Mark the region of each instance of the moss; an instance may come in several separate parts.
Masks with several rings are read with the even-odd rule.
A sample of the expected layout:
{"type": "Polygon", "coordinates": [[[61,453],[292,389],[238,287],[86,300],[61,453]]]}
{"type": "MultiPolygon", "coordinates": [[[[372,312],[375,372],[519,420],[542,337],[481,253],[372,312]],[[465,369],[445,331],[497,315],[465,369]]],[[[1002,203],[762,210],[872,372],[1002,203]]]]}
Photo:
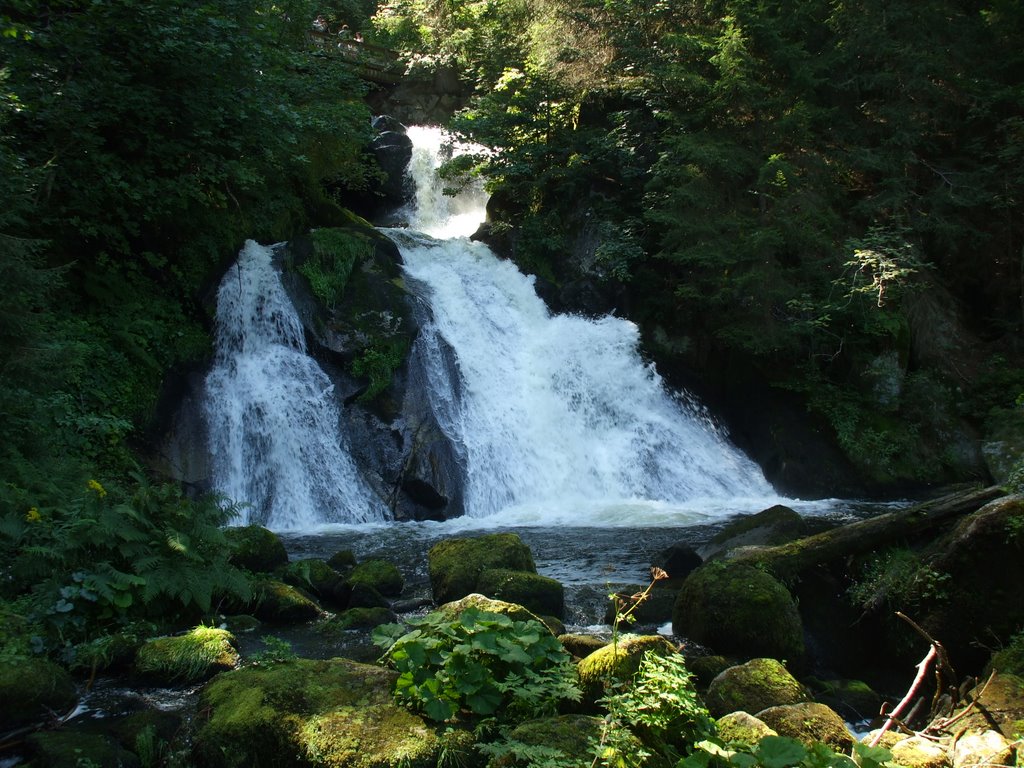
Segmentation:
{"type": "Polygon", "coordinates": [[[486,569],[481,572],[477,581],[476,590],[489,597],[519,604],[539,615],[550,615],[561,617],[564,613],[564,588],[557,580],[527,571],[503,569],[486,569]]]}
{"type": "Polygon", "coordinates": [[[755,514],[738,517],[726,524],[724,528],[715,535],[701,551],[706,557],[723,552],[733,547],[751,545],[776,545],[786,543],[806,534],[807,525],[803,518],[794,510],[782,505],[776,505],[755,514]]]}
{"type": "Polygon", "coordinates": [[[275,580],[263,580],[254,585],[256,600],[254,611],[255,616],[262,621],[285,623],[309,621],[319,618],[323,613],[318,605],[293,587],[275,580]]]}
{"type": "Polygon", "coordinates": [[[352,376],[367,380],[367,387],[359,396],[360,401],[369,401],[385,390],[390,384],[395,373],[403,364],[410,349],[409,340],[403,337],[388,339],[380,339],[363,349],[353,361],[351,367],[352,376]]]}
{"type": "Polygon", "coordinates": [[[154,639],[143,644],[136,653],[135,666],[139,674],[162,683],[188,683],[203,680],[219,672],[231,669],[238,665],[240,658],[234,646],[235,638],[225,630],[207,627],[197,627],[184,635],[154,639]]]}
{"type": "Polygon", "coordinates": [[[254,573],[270,573],[288,562],[288,556],[282,541],[277,535],[262,526],[252,525],[248,526],[227,528],[225,534],[233,551],[228,561],[235,566],[246,569],[254,573]]]}
{"type": "Polygon", "coordinates": [[[811,679],[805,681],[813,691],[816,700],[833,708],[848,720],[857,721],[871,718],[877,715],[883,700],[868,684],[858,680],[834,680],[824,681],[811,679]]]}
{"type": "Polygon", "coordinates": [[[638,670],[644,654],[650,651],[663,656],[669,656],[676,652],[674,646],[663,637],[656,635],[633,635],[627,634],[619,637],[617,643],[611,643],[596,650],[581,660],[577,665],[581,687],[583,692],[582,701],[591,704],[606,693],[609,687],[617,683],[629,684],[638,670]]]}
{"type": "Polygon", "coordinates": [[[490,598],[474,593],[457,600],[441,605],[437,610],[447,619],[453,619],[458,617],[462,612],[471,607],[479,610],[506,615],[517,621],[536,621],[543,624],[542,620],[536,615],[522,606],[517,604],[490,598]]]}
{"type": "Polygon", "coordinates": [[[396,566],[384,560],[372,559],[356,565],[348,575],[348,583],[354,586],[360,584],[371,586],[383,595],[394,596],[399,596],[404,586],[404,579],[396,566]]]}
{"type": "Polygon", "coordinates": [[[842,719],[835,711],[823,704],[815,702],[802,702],[794,704],[770,707],[757,713],[757,717],[781,736],[796,739],[809,746],[820,741],[839,753],[848,753],[852,746],[853,740],[842,719]]]}
{"type": "Polygon", "coordinates": [[[975,706],[961,722],[961,726],[969,730],[982,731],[995,728],[1006,738],[1012,740],[1024,733],[1021,729],[1021,725],[1024,720],[1024,679],[1011,674],[998,673],[987,683],[982,683],[969,693],[968,700],[975,700],[975,706]]]}
{"type": "Polygon", "coordinates": [[[32,765],[36,768],[74,768],[78,766],[99,766],[115,768],[138,768],[140,761],[136,755],[124,749],[114,740],[104,735],[66,729],[53,731],[42,731],[34,734],[27,739],[27,744],[33,756],[32,765]]]}
{"type": "Polygon", "coordinates": [[[338,580],[343,577],[324,560],[310,558],[290,562],[285,566],[278,570],[277,574],[281,581],[298,588],[309,590],[320,597],[330,593],[338,580]]]}
{"type": "Polygon", "coordinates": [[[247,768],[251,766],[329,766],[333,768],[371,768],[402,765],[419,766],[433,765],[440,747],[433,731],[419,718],[396,706],[391,699],[397,673],[340,658],[323,661],[295,660],[267,667],[249,667],[218,677],[203,692],[200,704],[204,717],[196,735],[193,754],[197,765],[207,768],[247,768]]]}
{"type": "Polygon", "coordinates": [[[428,557],[429,574],[434,598],[437,603],[447,603],[476,591],[477,580],[484,570],[501,568],[536,573],[536,567],[530,550],[515,533],[501,533],[469,538],[452,538],[437,543],[429,550],[428,557]]]}
{"type": "Polygon", "coordinates": [[[298,266],[298,270],[309,282],[314,295],[327,306],[333,307],[341,301],[355,265],[361,261],[372,256],[374,245],[371,239],[359,231],[352,229],[327,228],[314,230],[310,235],[313,248],[309,256],[298,266]]]}
{"type": "Polygon", "coordinates": [[[686,579],[676,600],[673,612],[673,632],[710,647],[721,653],[746,657],[767,656],[783,659],[797,659],[804,653],[802,623],[793,598],[785,587],[772,576],[750,565],[714,562],[701,567],[686,579]]]}
{"type": "Polygon", "coordinates": [[[0,665],[0,721],[5,727],[12,728],[43,718],[51,712],[65,712],[78,700],[75,686],[70,676],[62,667],[42,658],[5,659],[0,665]]]}
{"type": "Polygon", "coordinates": [[[350,550],[341,550],[335,553],[327,560],[327,564],[332,568],[340,572],[346,572],[356,565],[356,559],[354,553],[350,550]]]}
{"type": "Polygon", "coordinates": [[[705,656],[686,658],[687,668],[696,678],[699,685],[704,688],[708,687],[714,678],[727,668],[736,665],[736,660],[720,655],[707,655],[705,656]]]}
{"type": "Polygon", "coordinates": [[[570,654],[575,657],[581,659],[589,655],[595,651],[607,645],[609,641],[593,635],[579,634],[563,634],[558,637],[559,640],[570,654]]]}
{"type": "Polygon", "coordinates": [[[752,660],[744,664],[728,668],[718,675],[712,682],[705,697],[705,702],[712,716],[718,717],[736,711],[744,711],[755,714],[769,707],[809,701],[809,696],[805,688],[775,659],[760,658],[752,660]]]}
{"type": "Polygon", "coordinates": [[[756,744],[764,737],[778,735],[777,732],[758,718],[746,712],[739,711],[730,713],[716,721],[716,727],[719,737],[726,743],[732,742],[747,744],[756,744]]]}
{"type": "Polygon", "coordinates": [[[360,628],[372,628],[382,624],[396,622],[397,616],[388,608],[375,607],[377,608],[352,608],[343,612],[336,617],[316,624],[316,632],[330,636],[345,631],[360,628]]]}

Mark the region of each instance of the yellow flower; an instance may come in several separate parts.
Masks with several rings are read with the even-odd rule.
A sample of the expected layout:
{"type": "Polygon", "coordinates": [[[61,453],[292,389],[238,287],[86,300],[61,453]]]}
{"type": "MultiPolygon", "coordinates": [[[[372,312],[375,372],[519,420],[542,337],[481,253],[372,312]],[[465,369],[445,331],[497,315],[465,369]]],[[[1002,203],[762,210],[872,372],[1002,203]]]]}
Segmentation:
{"type": "Polygon", "coordinates": [[[90,479],[87,484],[88,489],[94,491],[101,498],[105,497],[107,494],[106,490],[103,487],[99,482],[93,479],[90,479]]]}
{"type": "Polygon", "coordinates": [[[42,517],[39,511],[36,507],[31,507],[28,511],[25,516],[25,520],[30,523],[35,522],[39,522],[42,518],[42,517]]]}

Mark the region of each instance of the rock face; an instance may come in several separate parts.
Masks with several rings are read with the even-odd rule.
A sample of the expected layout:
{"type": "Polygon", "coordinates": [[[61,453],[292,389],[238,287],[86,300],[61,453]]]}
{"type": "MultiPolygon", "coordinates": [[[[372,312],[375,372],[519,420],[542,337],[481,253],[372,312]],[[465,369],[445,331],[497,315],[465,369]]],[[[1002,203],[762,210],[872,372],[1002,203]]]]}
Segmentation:
{"type": "Polygon", "coordinates": [[[673,610],[673,632],[710,647],[721,653],[747,657],[762,656],[793,660],[799,658],[804,652],[802,623],[792,596],[780,582],[768,574],[752,566],[740,564],[712,562],[693,572],[682,585],[673,610]]]}
{"type": "Polygon", "coordinates": [[[326,661],[297,660],[265,667],[248,667],[218,677],[203,691],[200,708],[201,716],[192,752],[196,764],[205,768],[248,768],[255,765],[296,765],[338,768],[431,768],[436,765],[440,746],[437,735],[422,719],[395,705],[391,696],[398,673],[339,658],[326,661]]]}

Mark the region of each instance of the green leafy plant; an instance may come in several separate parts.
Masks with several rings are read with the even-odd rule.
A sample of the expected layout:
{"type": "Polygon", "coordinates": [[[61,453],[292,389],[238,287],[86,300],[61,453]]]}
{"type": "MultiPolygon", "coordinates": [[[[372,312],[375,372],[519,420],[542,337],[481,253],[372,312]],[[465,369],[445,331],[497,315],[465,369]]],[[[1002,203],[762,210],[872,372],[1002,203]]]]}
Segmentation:
{"type": "Polygon", "coordinates": [[[570,656],[547,628],[535,621],[518,621],[504,615],[469,608],[454,619],[437,612],[409,621],[415,629],[407,632],[402,625],[382,625],[373,631],[373,642],[385,649],[385,659],[400,672],[394,693],[400,702],[436,721],[446,721],[460,714],[509,720],[553,712],[561,700],[577,700],[580,694],[570,656]]]}

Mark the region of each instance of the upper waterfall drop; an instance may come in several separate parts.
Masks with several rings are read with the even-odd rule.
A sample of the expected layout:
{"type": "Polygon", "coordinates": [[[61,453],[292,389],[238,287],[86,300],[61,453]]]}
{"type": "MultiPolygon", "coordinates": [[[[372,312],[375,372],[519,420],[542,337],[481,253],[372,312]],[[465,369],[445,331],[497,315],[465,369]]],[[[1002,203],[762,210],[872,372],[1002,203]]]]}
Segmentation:
{"type": "Polygon", "coordinates": [[[352,461],[344,434],[339,429],[339,410],[332,397],[332,383],[314,359],[307,355],[302,323],[283,287],[273,261],[273,249],[249,240],[222,280],[217,297],[215,361],[206,379],[205,411],[215,491],[242,506],[242,523],[257,523],[276,530],[307,528],[327,522],[360,523],[387,519],[387,510],[366,485],[352,461]]]}
{"type": "MultiPolygon", "coordinates": [[[[543,510],[556,508],[591,509],[595,506],[633,508],[638,503],[685,503],[704,500],[776,498],[758,467],[729,443],[699,406],[686,396],[669,394],[657,373],[639,355],[639,331],[632,322],[609,316],[594,320],[571,315],[552,315],[534,290],[534,279],[521,273],[512,262],[498,259],[486,246],[460,238],[442,240],[394,230],[391,235],[399,245],[411,284],[431,306],[431,320],[424,325],[418,345],[427,364],[431,401],[439,423],[465,463],[465,504],[468,516],[483,517],[511,509],[543,510]],[[459,382],[452,388],[450,366],[444,366],[438,350],[445,345],[455,352],[459,382]]],[[[413,162],[418,200],[433,200],[439,185],[434,163],[413,162]]],[[[431,233],[445,230],[431,215],[411,218],[414,228],[426,223],[431,233]]],[[[414,140],[438,140],[436,133],[414,135],[414,140]]],[[[475,224],[483,220],[483,205],[477,205],[475,224]]]]}

